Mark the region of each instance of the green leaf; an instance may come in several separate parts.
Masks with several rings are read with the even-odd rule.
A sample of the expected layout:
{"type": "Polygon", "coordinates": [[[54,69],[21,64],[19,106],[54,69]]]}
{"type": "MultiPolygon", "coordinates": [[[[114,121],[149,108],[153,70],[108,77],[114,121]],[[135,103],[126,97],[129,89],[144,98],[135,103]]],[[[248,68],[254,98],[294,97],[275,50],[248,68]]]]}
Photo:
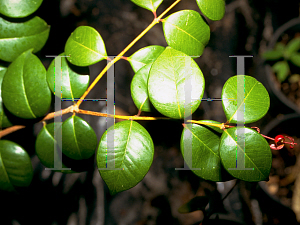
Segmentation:
{"type": "Polygon", "coordinates": [[[131,95],[134,102],[138,109],[142,111],[149,112],[151,111],[150,104],[150,102],[148,94],[148,82],[149,74],[152,64],[153,63],[150,63],[140,69],[134,76],[131,83],[131,95]]]}
{"type": "Polygon", "coordinates": [[[295,65],[299,67],[300,67],[300,53],[293,53],[290,58],[290,61],[295,65]]]}
{"type": "Polygon", "coordinates": [[[181,206],[178,210],[179,213],[189,213],[195,211],[200,210],[204,211],[206,207],[209,202],[209,198],[206,196],[197,196],[195,197],[185,204],[181,206]]]}
{"type": "Polygon", "coordinates": [[[143,48],[137,51],[129,57],[128,56],[128,61],[129,61],[135,73],[139,70],[144,66],[155,61],[159,55],[163,52],[165,48],[161,46],[156,45],[152,45],[143,48]]]}
{"type": "Polygon", "coordinates": [[[275,44],[274,50],[278,50],[279,51],[284,52],[286,46],[281,42],[279,42],[275,44]]]}
{"type": "Polygon", "coordinates": [[[46,80],[46,71],[43,65],[36,55],[32,55],[32,49],[21,54],[15,61],[11,63],[4,77],[2,85],[2,94],[3,102],[6,108],[13,114],[19,117],[29,119],[40,117],[44,115],[48,110],[50,106],[51,102],[51,93],[46,80]]]}
{"type": "Polygon", "coordinates": [[[156,60],[153,64],[150,73],[148,83],[148,91],[150,100],[154,107],[162,114],[172,118],[181,119],[190,115],[184,115],[185,109],[185,79],[191,79],[192,88],[191,93],[191,100],[192,104],[191,109],[192,113],[199,107],[203,95],[205,83],[202,72],[193,59],[185,54],[170,47],[167,47],[161,55],[156,60]]]}
{"type": "Polygon", "coordinates": [[[285,56],[288,58],[290,58],[292,54],[297,52],[300,48],[300,38],[298,37],[299,38],[295,38],[290,41],[287,45],[285,49],[285,56]]]}
{"type": "Polygon", "coordinates": [[[272,154],[269,146],[267,142],[260,134],[253,130],[249,128],[230,128],[224,131],[221,137],[220,150],[220,155],[222,163],[224,167],[230,174],[236,178],[247,181],[254,182],[266,180],[269,176],[272,162],[272,154]],[[241,166],[244,168],[254,168],[251,170],[232,170],[228,168],[235,168],[239,161],[236,160],[237,151],[241,151],[244,155],[245,159],[244,165],[241,166]],[[237,129],[244,129],[243,133],[244,133],[245,148],[237,144],[237,129]]]}
{"type": "Polygon", "coordinates": [[[131,0],[132,2],[141,7],[151,11],[154,12],[156,11],[159,6],[163,1],[164,0],[131,0]]]}
{"type": "Polygon", "coordinates": [[[94,155],[98,143],[96,135],[93,129],[86,121],[79,117],[73,115],[64,122],[62,126],[62,152],[67,156],[71,158],[76,160],[87,159],[94,155]]]}
{"type": "MultiPolygon", "coordinates": [[[[55,60],[61,60],[61,73],[62,77],[61,86],[62,98],[74,99],[75,98],[80,98],[88,88],[90,76],[89,78],[89,68],[87,67],[78,67],[71,64],[66,60],[66,57],[60,57],[58,58],[53,60],[50,65],[47,71],[47,81],[50,88],[53,93],[56,93],[54,92],[55,86],[55,60]],[[80,75],[82,74],[86,74],[88,75],[80,75]]],[[[63,56],[66,54],[62,53],[58,56],[63,56]]]]}
{"type": "Polygon", "coordinates": [[[180,143],[181,151],[186,162],[190,169],[198,176],[202,178],[207,180],[218,181],[223,181],[224,177],[222,177],[222,170],[219,153],[219,149],[220,137],[218,133],[208,128],[201,125],[196,124],[192,124],[192,129],[188,124],[184,129],[181,136],[181,141],[180,143]],[[194,168],[199,168],[196,170],[192,169],[194,168]]]}
{"type": "Polygon", "coordinates": [[[35,17],[23,23],[11,22],[7,21],[0,17],[0,25],[1,29],[0,36],[0,59],[6,61],[11,62],[17,58],[21,53],[25,51],[33,48],[33,53],[40,51],[45,44],[48,38],[49,34],[50,28],[45,21],[38,17],[35,17]]]}
{"type": "MultiPolygon", "coordinates": [[[[201,124],[201,126],[207,127],[219,133],[224,133],[222,132],[224,131],[219,128],[214,126],[204,125],[201,124]]],[[[221,124],[221,123],[216,121],[210,120],[199,120],[199,121],[208,123],[217,124],[221,124]]]]}
{"type": "Polygon", "coordinates": [[[16,0],[18,1],[10,0],[0,0],[0,13],[8,17],[16,18],[20,18],[25,17],[31,14],[37,10],[40,6],[43,1],[44,0],[16,0]]]}
{"type": "Polygon", "coordinates": [[[280,61],[276,63],[272,66],[273,71],[277,74],[277,77],[280,82],[283,82],[287,77],[290,71],[290,68],[287,62],[288,61],[280,61]]]}
{"type": "Polygon", "coordinates": [[[65,47],[65,54],[68,55],[67,60],[73,64],[79,66],[89,66],[94,64],[104,59],[107,59],[107,55],[104,42],[101,36],[98,31],[91,27],[87,26],[81,26],[77,28],[70,36],[67,41],[65,47]]]}
{"type": "MultiPolygon", "coordinates": [[[[59,150],[57,150],[56,159],[54,160],[54,145],[56,142],[54,138],[54,123],[49,123],[51,124],[44,125],[37,137],[35,146],[36,154],[44,166],[50,168],[54,168],[54,161],[59,162],[61,160],[59,157],[59,150]]],[[[64,160],[65,162],[67,155],[66,157],[63,153],[62,155],[62,161],[63,160],[62,164],[62,168],[70,168],[64,164],[64,160]]],[[[71,170],[53,170],[57,172],[69,173],[73,173],[75,171],[71,170]]]]}
{"type": "Polygon", "coordinates": [[[232,77],[228,79],[223,88],[222,93],[222,103],[225,114],[227,119],[229,123],[237,123],[237,114],[243,110],[244,118],[244,123],[249,123],[254,122],[262,118],[267,112],[269,108],[270,104],[270,100],[269,95],[267,91],[263,85],[254,78],[249,76],[243,75],[238,75],[232,77]],[[237,84],[237,76],[243,76],[244,80],[244,84],[243,83],[237,84]],[[237,105],[237,99],[238,97],[243,99],[240,105],[237,105]],[[241,107],[244,102],[244,109],[241,107]],[[240,88],[238,93],[238,84],[240,88]],[[244,85],[243,88],[239,85],[244,85]]]}
{"type": "Polygon", "coordinates": [[[278,60],[282,58],[283,58],[284,54],[284,53],[281,49],[279,50],[269,50],[265,52],[261,55],[263,59],[272,61],[273,60],[278,60]]]}
{"type": "Polygon", "coordinates": [[[13,191],[18,187],[25,187],[29,186],[32,180],[33,176],[33,170],[30,157],[26,151],[22,147],[15,143],[11,141],[5,140],[0,140],[0,190],[13,191]]]}
{"type": "Polygon", "coordinates": [[[13,125],[8,119],[4,111],[3,106],[1,92],[2,87],[1,87],[3,79],[4,76],[7,70],[7,68],[0,66],[0,130],[4,128],[9,127],[13,125]]]}
{"type": "Polygon", "coordinates": [[[144,177],[148,171],[152,163],[154,154],[154,146],[151,137],[145,128],[135,121],[122,121],[109,128],[102,136],[99,145],[97,153],[97,164],[102,178],[109,188],[111,194],[115,194],[122,191],[130,189],[139,183],[144,177]],[[114,156],[110,159],[113,160],[114,168],[122,168],[122,170],[117,170],[111,169],[101,170],[101,168],[106,168],[107,160],[110,161],[107,151],[112,151],[112,149],[107,150],[107,134],[114,135],[114,156]]]}
{"type": "Polygon", "coordinates": [[[186,54],[190,56],[198,57],[203,54],[204,49],[208,42],[210,38],[210,29],[207,23],[203,20],[201,16],[198,12],[191,10],[183,10],[172,14],[163,20],[163,27],[165,38],[169,46],[186,54]]]}
{"type": "Polygon", "coordinates": [[[225,0],[196,0],[198,5],[198,6],[203,14],[211,20],[217,21],[215,20],[220,20],[224,17],[225,11],[225,0]]]}

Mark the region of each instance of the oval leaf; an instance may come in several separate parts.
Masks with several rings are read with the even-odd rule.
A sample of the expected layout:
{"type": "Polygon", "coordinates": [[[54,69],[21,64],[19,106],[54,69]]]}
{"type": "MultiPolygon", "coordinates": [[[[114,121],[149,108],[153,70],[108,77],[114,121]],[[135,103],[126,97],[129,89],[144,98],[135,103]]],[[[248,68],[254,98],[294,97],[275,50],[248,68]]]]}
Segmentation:
{"type": "Polygon", "coordinates": [[[81,26],[77,28],[70,36],[67,41],[65,47],[65,52],[67,56],[67,60],[73,64],[79,66],[89,66],[94,64],[104,59],[107,59],[107,55],[105,47],[104,42],[100,34],[94,28],[87,26],[81,26]]]}
{"type": "Polygon", "coordinates": [[[97,145],[97,139],[96,135],[94,131],[86,121],[81,118],[77,116],[73,115],[65,121],[62,126],[62,145],[63,153],[67,156],[73,159],[78,160],[83,159],[87,159],[94,155],[97,145]]]}
{"type": "Polygon", "coordinates": [[[180,145],[182,153],[186,163],[193,172],[198,176],[202,178],[207,180],[218,181],[223,181],[228,178],[224,177],[224,172],[222,169],[219,153],[220,134],[206,127],[196,124],[192,124],[192,128],[190,125],[186,125],[182,133],[180,145]]]}
{"type": "Polygon", "coordinates": [[[159,55],[163,52],[165,48],[161,46],[155,45],[150,45],[152,46],[148,46],[137,51],[129,57],[128,56],[128,61],[129,61],[135,73],[139,70],[144,66],[155,61],[159,55]]]}
{"type": "Polygon", "coordinates": [[[15,143],[7,140],[0,140],[0,189],[8,191],[14,191],[16,187],[25,187],[29,186],[32,180],[33,176],[33,170],[30,157],[26,151],[22,147],[15,143]]]}
{"type": "Polygon", "coordinates": [[[8,119],[4,111],[3,106],[1,92],[2,87],[1,87],[3,79],[4,76],[7,70],[7,68],[0,66],[0,130],[7,127],[12,126],[12,124],[8,119]]]}
{"type": "Polygon", "coordinates": [[[172,14],[163,20],[163,27],[165,38],[169,46],[186,54],[190,56],[199,57],[202,53],[210,38],[210,29],[207,23],[203,20],[201,16],[198,12],[191,10],[183,10],[172,14]]]}
{"type": "Polygon", "coordinates": [[[270,104],[270,100],[269,95],[267,91],[263,85],[254,78],[249,76],[243,75],[240,75],[231,77],[227,80],[222,90],[222,103],[225,114],[227,119],[229,123],[237,123],[237,117],[238,113],[243,113],[244,117],[244,123],[249,123],[254,122],[262,118],[267,112],[269,108],[270,104]],[[243,76],[244,80],[244,84],[237,84],[237,76],[243,76]],[[237,105],[237,97],[242,98],[240,105],[237,105]],[[237,89],[237,85],[245,85],[239,88],[239,94],[237,89]],[[240,107],[244,104],[244,108],[240,107]],[[243,110],[243,112],[240,111],[243,110]]]}
{"type": "Polygon", "coordinates": [[[203,14],[211,20],[217,21],[215,20],[220,20],[224,17],[225,11],[225,0],[196,0],[198,5],[198,6],[203,14]]]}
{"type": "Polygon", "coordinates": [[[272,162],[272,154],[269,146],[266,140],[260,134],[253,130],[249,128],[235,128],[230,128],[224,131],[221,137],[220,148],[220,155],[222,163],[225,169],[234,177],[243,180],[253,182],[262,181],[267,179],[270,173],[271,166],[272,162]],[[237,144],[237,129],[243,129],[245,148],[237,144]],[[239,153],[244,155],[244,165],[238,165],[240,163],[237,159],[239,153]],[[247,170],[235,169],[240,166],[246,168],[251,168],[247,170]]]}
{"type": "Polygon", "coordinates": [[[149,74],[152,64],[152,63],[149,64],[141,68],[134,76],[131,83],[131,95],[134,102],[137,107],[140,111],[150,112],[151,110],[150,106],[150,102],[148,94],[148,80],[149,74]]]}
{"type": "Polygon", "coordinates": [[[131,0],[132,2],[141,7],[151,11],[154,12],[156,11],[159,6],[163,1],[164,0],[131,0]]]}
{"type": "Polygon", "coordinates": [[[6,108],[13,114],[19,117],[29,119],[40,117],[44,115],[48,110],[50,106],[51,102],[51,93],[46,80],[46,71],[43,65],[40,60],[36,56],[31,53],[32,50],[28,50],[20,55],[15,61],[11,63],[4,77],[2,85],[2,94],[3,102],[6,108]]]}
{"type": "MultiPolygon", "coordinates": [[[[70,168],[73,170],[53,170],[53,171],[65,173],[75,173],[74,169],[77,169],[72,166],[69,165],[70,161],[66,155],[62,154],[62,159],[59,158],[59,150],[57,150],[57,155],[56,153],[54,157],[54,145],[56,142],[54,138],[54,123],[49,123],[51,124],[44,125],[37,137],[35,146],[36,154],[40,160],[42,164],[46,167],[55,169],[54,166],[54,161],[59,162],[63,161],[62,162],[62,168],[70,168]],[[67,166],[65,162],[69,163],[67,166]],[[53,158],[56,157],[55,159],[53,158]]],[[[77,165],[82,163],[77,161],[76,161],[77,165]]],[[[81,166],[83,165],[79,165],[79,167],[81,166]]]]}
{"type": "Polygon", "coordinates": [[[35,17],[23,23],[10,22],[0,17],[0,25],[1,29],[0,36],[0,59],[6,61],[11,62],[17,58],[21,53],[25,51],[33,48],[33,53],[35,53],[42,49],[48,39],[50,28],[45,21],[38,17],[35,17]]]}
{"type": "MultiPolygon", "coordinates": [[[[90,79],[89,75],[81,75],[84,74],[88,74],[89,72],[89,68],[87,67],[77,67],[67,62],[66,57],[58,57],[52,61],[47,71],[47,81],[50,88],[53,93],[54,93],[55,87],[55,60],[61,60],[61,74],[62,78],[61,85],[62,98],[72,99],[81,97],[87,89],[89,84],[89,79],[90,79]]],[[[62,53],[58,56],[66,56],[64,55],[66,54],[62,53]]]]}
{"type": "Polygon", "coordinates": [[[16,18],[20,18],[25,17],[31,14],[37,10],[40,6],[43,1],[44,0],[20,0],[16,1],[8,0],[1,0],[0,3],[0,13],[8,17],[16,18]]]}
{"type": "Polygon", "coordinates": [[[109,188],[111,194],[115,194],[122,191],[130,189],[139,183],[144,177],[152,164],[154,152],[154,146],[151,137],[145,128],[136,122],[134,121],[122,121],[109,128],[103,135],[99,144],[97,155],[97,164],[102,178],[109,188]],[[113,159],[114,168],[122,168],[121,170],[111,169],[101,170],[101,168],[106,168],[107,159],[108,155],[107,151],[113,151],[112,149],[107,150],[107,135],[114,135],[114,157],[113,159]]]}
{"type": "Polygon", "coordinates": [[[162,114],[169,117],[177,119],[181,119],[190,115],[191,114],[184,115],[185,109],[185,79],[191,79],[192,90],[191,91],[191,100],[192,104],[191,109],[192,113],[197,109],[201,102],[205,86],[203,74],[194,60],[185,54],[170,47],[167,47],[164,51],[153,64],[150,73],[148,83],[148,91],[150,100],[154,107],[162,114]]]}

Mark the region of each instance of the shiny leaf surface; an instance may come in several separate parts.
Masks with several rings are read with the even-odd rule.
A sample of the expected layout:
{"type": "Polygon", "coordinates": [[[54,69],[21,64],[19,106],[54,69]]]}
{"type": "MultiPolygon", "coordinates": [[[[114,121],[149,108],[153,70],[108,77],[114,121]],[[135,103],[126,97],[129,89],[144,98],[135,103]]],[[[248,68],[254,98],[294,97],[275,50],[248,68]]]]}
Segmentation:
{"type": "MultiPolygon", "coordinates": [[[[56,93],[54,92],[55,86],[55,60],[61,60],[61,73],[62,79],[61,84],[62,98],[66,98],[71,99],[76,98],[80,98],[88,88],[90,78],[88,74],[89,72],[89,68],[87,67],[78,67],[71,64],[66,60],[66,57],[60,57],[58,58],[53,60],[50,65],[47,71],[47,81],[50,88],[53,93],[56,93]],[[82,75],[82,74],[86,74],[87,75],[82,75]]],[[[58,56],[64,56],[65,54],[63,53],[58,56]]]]}
{"type": "Polygon", "coordinates": [[[93,129],[86,121],[79,117],[73,115],[64,122],[62,126],[62,145],[63,153],[67,156],[73,159],[78,160],[83,159],[87,159],[94,155],[97,145],[97,138],[95,133],[93,129]]]}
{"type": "Polygon", "coordinates": [[[12,124],[8,119],[3,108],[2,98],[1,95],[1,91],[2,87],[1,87],[3,79],[4,76],[7,70],[7,68],[0,66],[0,130],[7,127],[12,126],[12,124]]]}
{"type": "Polygon", "coordinates": [[[156,10],[163,1],[164,0],[131,0],[132,2],[141,7],[151,11],[153,12],[157,11],[156,10]]]}
{"type": "Polygon", "coordinates": [[[243,180],[253,182],[262,181],[267,179],[270,173],[271,166],[272,162],[272,154],[269,146],[267,142],[260,134],[253,130],[249,128],[235,128],[230,128],[223,132],[221,137],[220,148],[220,155],[222,163],[225,169],[234,177],[243,180]],[[232,170],[228,168],[235,168],[239,161],[236,160],[237,151],[241,151],[244,156],[245,161],[244,162],[243,168],[254,168],[250,170],[232,170]],[[237,144],[237,129],[243,129],[244,136],[245,148],[237,144]]]}
{"type": "Polygon", "coordinates": [[[33,53],[35,53],[42,49],[48,39],[50,28],[45,21],[38,17],[35,17],[23,23],[10,22],[0,17],[0,25],[1,29],[0,36],[0,59],[6,61],[11,62],[17,58],[21,53],[32,48],[33,48],[33,53]]]}
{"type": "Polygon", "coordinates": [[[137,51],[129,57],[128,58],[129,61],[135,73],[139,70],[144,66],[155,61],[159,55],[163,52],[165,48],[161,46],[155,45],[150,45],[152,46],[148,46],[137,51]]]}
{"type": "Polygon", "coordinates": [[[172,14],[163,20],[163,27],[165,38],[169,46],[186,54],[192,56],[198,57],[202,55],[204,49],[208,42],[210,38],[210,29],[206,22],[202,19],[201,15],[197,12],[192,10],[183,10],[172,14]]]}
{"type": "Polygon", "coordinates": [[[192,113],[197,109],[201,102],[205,86],[203,74],[194,60],[185,54],[170,47],[167,47],[161,55],[156,60],[153,64],[150,73],[148,83],[148,91],[150,100],[154,107],[162,114],[169,117],[177,119],[181,119],[188,115],[184,115],[185,109],[185,79],[191,80],[192,89],[191,92],[191,100],[192,104],[191,109],[192,113]]]}
{"type": "Polygon", "coordinates": [[[10,64],[4,77],[2,85],[2,94],[3,102],[6,108],[13,114],[17,116],[22,118],[29,119],[40,117],[44,115],[48,110],[50,106],[51,102],[51,93],[46,80],[46,71],[43,65],[40,60],[36,56],[31,53],[32,50],[28,50],[20,55],[15,61],[10,64]]]}
{"type": "Polygon", "coordinates": [[[220,20],[224,17],[225,11],[225,0],[196,0],[199,7],[202,13],[211,20],[220,20]]]}
{"type": "Polygon", "coordinates": [[[103,39],[102,38],[98,31],[91,27],[87,26],[81,26],[77,28],[70,36],[67,41],[65,47],[65,54],[71,57],[67,57],[67,60],[73,64],[79,66],[89,66],[94,64],[102,60],[107,58],[107,55],[103,39]]]}
{"type": "Polygon", "coordinates": [[[243,85],[243,84],[237,84],[237,76],[234,76],[228,79],[223,87],[222,92],[222,99],[223,99],[222,103],[225,114],[227,119],[229,123],[237,123],[237,116],[240,111],[243,110],[244,120],[245,123],[249,123],[254,122],[262,118],[267,112],[269,108],[270,104],[270,100],[269,95],[267,91],[263,85],[254,78],[249,76],[243,75],[237,75],[239,76],[243,76],[244,82],[244,86],[240,87],[238,93],[238,85],[243,85]],[[237,105],[237,96],[244,96],[244,97],[240,105],[237,105]],[[244,108],[241,107],[243,102],[244,102],[244,108]]]}
{"type": "Polygon", "coordinates": [[[11,141],[5,140],[0,140],[0,189],[8,191],[14,191],[16,187],[25,187],[29,186],[33,177],[33,170],[30,157],[26,151],[22,147],[15,143],[11,141]]]}
{"type": "Polygon", "coordinates": [[[131,95],[134,102],[138,109],[139,110],[149,112],[151,111],[150,106],[150,102],[148,94],[148,80],[149,74],[152,64],[153,63],[150,63],[140,69],[134,76],[131,83],[131,95]]]}
{"type": "Polygon", "coordinates": [[[31,14],[37,10],[40,6],[42,4],[43,0],[16,0],[18,1],[10,0],[0,0],[0,13],[8,17],[16,18],[20,18],[25,17],[31,14]]]}
{"type": "Polygon", "coordinates": [[[107,170],[100,170],[101,176],[109,188],[111,194],[115,194],[122,191],[128,190],[138,184],[144,177],[147,173],[153,161],[154,149],[153,141],[145,128],[135,121],[122,121],[114,125],[114,130],[112,126],[104,133],[100,141],[97,153],[97,164],[99,169],[106,168],[107,159],[109,161],[108,154],[110,151],[114,151],[114,158],[109,162],[114,164],[114,168],[123,168],[120,170],[115,170],[111,169],[107,170]],[[107,144],[107,135],[114,135],[114,149],[108,149],[107,144]]]}

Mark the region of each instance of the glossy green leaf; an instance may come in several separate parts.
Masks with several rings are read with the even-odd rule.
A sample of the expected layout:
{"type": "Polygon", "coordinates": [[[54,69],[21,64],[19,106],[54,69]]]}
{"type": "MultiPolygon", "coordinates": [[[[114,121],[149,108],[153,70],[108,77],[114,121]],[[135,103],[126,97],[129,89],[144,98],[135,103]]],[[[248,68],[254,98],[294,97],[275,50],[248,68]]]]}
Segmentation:
{"type": "MultiPolygon", "coordinates": [[[[89,68],[87,67],[78,67],[70,64],[66,59],[66,57],[60,57],[58,58],[53,60],[50,65],[47,71],[47,81],[50,88],[53,93],[56,93],[54,92],[55,86],[55,60],[61,60],[61,73],[62,77],[61,86],[62,98],[66,98],[71,99],[76,98],[80,98],[88,88],[90,78],[88,74],[89,73],[89,68]],[[81,75],[83,74],[87,74],[88,75],[81,75]]],[[[66,54],[62,53],[58,56],[63,56],[66,54]]]]}
{"type": "Polygon", "coordinates": [[[300,67],[300,53],[293,53],[290,58],[290,61],[295,65],[299,67],[300,67]]]}
{"type": "Polygon", "coordinates": [[[177,119],[181,119],[188,115],[184,115],[185,109],[185,79],[191,79],[192,88],[191,93],[191,100],[192,104],[191,109],[192,113],[199,107],[203,95],[205,83],[203,75],[200,69],[193,59],[185,54],[170,47],[167,47],[164,51],[153,64],[150,73],[148,83],[148,91],[150,100],[154,107],[162,114],[169,117],[177,119]]]}
{"type": "MultiPolygon", "coordinates": [[[[54,168],[54,161],[58,162],[60,161],[58,149],[56,154],[57,158],[55,160],[54,157],[54,145],[56,142],[54,138],[54,123],[51,123],[44,126],[43,127],[39,133],[37,137],[35,146],[36,154],[44,166],[50,168],[54,168]]],[[[54,170],[58,172],[69,173],[71,173],[75,171],[69,170],[54,170]]],[[[62,168],[68,168],[70,167],[66,166],[62,161],[62,168]]],[[[66,156],[62,154],[62,160],[64,161],[66,158],[66,156]]]]}
{"type": "Polygon", "coordinates": [[[163,20],[163,27],[165,38],[169,46],[186,54],[192,56],[198,57],[203,54],[204,49],[208,42],[210,38],[210,29],[207,23],[203,20],[201,16],[198,12],[191,10],[183,10],[172,14],[163,20]]]}
{"type": "Polygon", "coordinates": [[[190,169],[198,176],[202,178],[207,180],[218,181],[222,181],[221,166],[219,151],[220,135],[208,128],[197,124],[192,124],[192,128],[190,130],[190,126],[185,126],[181,136],[181,141],[180,143],[181,151],[186,162],[190,169]],[[186,149],[185,146],[190,146],[186,149]],[[195,170],[192,168],[198,168],[195,170]]]}
{"type": "Polygon", "coordinates": [[[220,20],[224,17],[225,11],[225,0],[196,0],[198,5],[198,6],[203,14],[211,20],[217,21],[215,20],[220,20]]]}
{"type": "Polygon", "coordinates": [[[0,130],[7,127],[12,126],[12,124],[8,119],[4,111],[3,106],[1,92],[2,87],[1,87],[3,79],[4,76],[7,70],[7,68],[0,66],[0,130]]]}
{"type": "Polygon", "coordinates": [[[22,147],[15,143],[11,141],[5,140],[0,140],[0,190],[13,191],[18,187],[25,187],[29,186],[32,180],[33,176],[33,170],[30,157],[26,151],[22,147]]]}
{"type": "Polygon", "coordinates": [[[65,48],[65,54],[71,57],[67,57],[67,60],[73,64],[79,66],[89,66],[94,64],[102,60],[107,58],[107,55],[104,42],[101,36],[98,31],[91,27],[87,26],[81,26],[76,28],[74,32],[71,34],[66,43],[65,48]]]}
{"type": "Polygon", "coordinates": [[[155,61],[159,55],[163,52],[165,48],[161,46],[156,45],[152,45],[143,48],[137,51],[129,57],[128,56],[128,61],[129,61],[135,73],[139,70],[144,66],[155,61]]]}
{"type": "Polygon", "coordinates": [[[94,155],[98,143],[96,135],[93,129],[86,121],[81,118],[77,116],[73,115],[64,122],[62,126],[62,152],[67,156],[73,159],[78,160],[83,159],[87,159],[94,155]]]}
{"type": "Polygon", "coordinates": [[[153,161],[154,147],[151,137],[145,128],[135,121],[122,121],[109,128],[102,136],[99,145],[97,153],[97,164],[102,178],[109,188],[111,194],[115,194],[122,191],[132,188],[142,180],[148,171],[153,161]],[[109,169],[105,170],[101,170],[101,168],[106,168],[108,157],[108,152],[113,151],[112,149],[107,150],[107,135],[114,135],[114,158],[112,158],[114,166],[114,168],[123,168],[120,170],[109,169]]]}
{"type": "Polygon", "coordinates": [[[151,11],[154,12],[156,11],[159,6],[163,1],[164,0],[131,0],[132,2],[141,7],[151,11]]]}
{"type": "Polygon", "coordinates": [[[38,17],[35,17],[23,23],[11,22],[7,21],[0,17],[0,25],[1,29],[0,36],[0,59],[6,61],[11,62],[17,58],[21,53],[25,51],[33,48],[33,53],[35,53],[42,49],[48,39],[50,28],[45,21],[38,17]]]}
{"type": "Polygon", "coordinates": [[[25,17],[31,14],[37,10],[40,6],[43,1],[44,0],[16,0],[18,1],[12,0],[0,0],[0,13],[8,17],[16,18],[20,18],[25,17]]]}
{"type": "Polygon", "coordinates": [[[13,114],[19,117],[29,119],[41,117],[47,112],[50,106],[51,102],[51,92],[48,86],[46,79],[46,71],[43,65],[37,56],[33,55],[31,52],[33,50],[28,50],[20,55],[15,61],[10,64],[4,77],[2,85],[2,94],[3,102],[6,108],[13,114]]]}
{"type": "Polygon", "coordinates": [[[287,45],[285,49],[285,56],[288,58],[294,53],[300,50],[300,37],[296,38],[295,38],[290,41],[287,45]]]}
{"type": "Polygon", "coordinates": [[[273,71],[276,73],[276,74],[279,81],[282,82],[286,79],[290,71],[290,68],[287,62],[288,61],[280,61],[276,63],[272,66],[273,71]]]}
{"type": "MultiPolygon", "coordinates": [[[[219,133],[224,133],[222,132],[224,131],[219,128],[214,126],[204,125],[201,124],[201,126],[208,127],[208,128],[213,130],[219,133]]],[[[221,124],[221,123],[216,121],[210,120],[201,120],[199,121],[208,123],[217,124],[221,124]]]]}
{"type": "Polygon", "coordinates": [[[222,90],[222,99],[223,99],[222,103],[225,114],[227,119],[229,123],[237,123],[237,115],[242,109],[244,116],[244,122],[249,123],[254,122],[262,118],[267,112],[269,108],[270,104],[270,100],[269,95],[267,91],[263,85],[254,78],[249,76],[243,75],[237,75],[244,77],[244,88],[239,88],[239,93],[237,86],[237,76],[233,76],[227,80],[222,90]],[[240,105],[237,105],[237,98],[239,94],[239,97],[244,96],[244,100],[242,101],[240,105]],[[244,101],[244,109],[241,107],[244,101]]]}
{"type": "Polygon", "coordinates": [[[138,109],[142,111],[150,112],[151,110],[150,106],[150,102],[148,94],[148,82],[149,74],[152,64],[153,63],[150,63],[140,69],[134,76],[131,83],[131,95],[134,102],[138,109]]]}
{"type": "Polygon", "coordinates": [[[209,202],[209,198],[206,196],[197,196],[195,197],[185,204],[181,206],[178,210],[179,213],[189,213],[195,211],[200,210],[204,211],[206,207],[209,202]]]}
{"type": "Polygon", "coordinates": [[[249,128],[230,128],[223,132],[221,137],[220,148],[220,155],[222,163],[224,167],[230,174],[236,178],[247,181],[254,182],[266,180],[269,176],[272,162],[272,154],[269,146],[266,140],[260,134],[253,130],[249,128]],[[237,151],[241,151],[244,155],[244,165],[241,166],[244,168],[254,168],[249,170],[236,170],[236,165],[239,163],[236,159],[237,151]],[[237,144],[237,129],[244,129],[243,133],[244,133],[245,148],[237,144]],[[233,170],[228,168],[233,168],[233,170]]]}

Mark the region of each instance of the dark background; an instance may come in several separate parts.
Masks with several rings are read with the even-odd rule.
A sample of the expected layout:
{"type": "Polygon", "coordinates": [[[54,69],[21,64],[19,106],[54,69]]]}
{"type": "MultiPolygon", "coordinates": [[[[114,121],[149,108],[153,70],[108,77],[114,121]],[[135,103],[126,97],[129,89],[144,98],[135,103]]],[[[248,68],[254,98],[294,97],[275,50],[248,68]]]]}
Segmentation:
{"type": "MultiPolygon", "coordinates": [[[[223,195],[233,183],[218,184],[202,180],[190,171],[180,171],[173,169],[183,167],[183,161],[179,145],[182,128],[180,121],[154,121],[150,122],[143,121],[139,122],[148,130],[155,144],[155,154],[152,166],[142,182],[130,190],[111,196],[97,169],[96,164],[90,166],[88,172],[68,175],[46,171],[34,154],[34,142],[28,138],[28,133],[35,137],[41,128],[41,123],[7,136],[26,148],[32,157],[34,176],[31,186],[20,194],[11,194],[0,192],[2,209],[0,210],[1,224],[79,225],[88,224],[94,225],[133,224],[181,224],[186,225],[193,224],[202,219],[202,213],[199,211],[188,214],[178,214],[177,209],[196,195],[205,195],[204,189],[213,193],[217,189],[223,195]]],[[[220,21],[207,21],[211,29],[211,39],[202,56],[196,60],[205,76],[206,87],[204,97],[220,98],[223,85],[229,77],[236,75],[236,59],[228,56],[235,55],[252,55],[254,58],[246,58],[245,73],[261,81],[265,75],[262,69],[263,65],[259,54],[265,51],[274,31],[280,26],[291,19],[299,16],[299,0],[226,0],[226,16],[220,21]]],[[[38,54],[47,69],[52,59],[46,58],[45,55],[57,55],[63,52],[66,40],[77,26],[86,25],[94,27],[102,36],[109,56],[115,56],[120,52],[145,28],[151,23],[153,16],[151,12],[141,8],[128,0],[53,0],[44,2],[35,14],[44,19],[51,27],[49,39],[44,48],[38,54]]],[[[130,83],[134,74],[128,62],[120,60],[115,66],[116,115],[134,115],[138,112],[130,96],[130,83]]],[[[238,188],[224,204],[226,209],[232,216],[248,224],[255,224],[254,214],[260,212],[256,201],[251,201],[250,194],[253,186],[241,181],[238,188]]],[[[198,110],[193,115],[193,119],[210,119],[222,122],[227,122],[220,102],[202,102],[198,110]]],[[[129,56],[140,48],[150,45],[168,45],[164,39],[162,27],[160,23],[154,27],[124,55],[129,56]]],[[[94,128],[99,140],[106,128],[105,118],[80,115],[94,128]]],[[[106,94],[106,77],[104,76],[87,98],[104,98],[106,94]]],[[[281,112],[273,105],[271,111],[261,120],[254,124],[262,129],[281,112]]],[[[184,9],[190,9],[200,12],[195,0],[182,0],[170,13],[184,9]]],[[[98,102],[84,102],[81,108],[96,111],[106,112],[105,104],[98,102]]],[[[102,61],[90,67],[91,81],[97,76],[106,63],[102,61]]],[[[170,0],[165,0],[158,10],[158,15],[174,2],[170,0]]],[[[286,224],[285,222],[280,220],[278,224],[286,224]]]]}

